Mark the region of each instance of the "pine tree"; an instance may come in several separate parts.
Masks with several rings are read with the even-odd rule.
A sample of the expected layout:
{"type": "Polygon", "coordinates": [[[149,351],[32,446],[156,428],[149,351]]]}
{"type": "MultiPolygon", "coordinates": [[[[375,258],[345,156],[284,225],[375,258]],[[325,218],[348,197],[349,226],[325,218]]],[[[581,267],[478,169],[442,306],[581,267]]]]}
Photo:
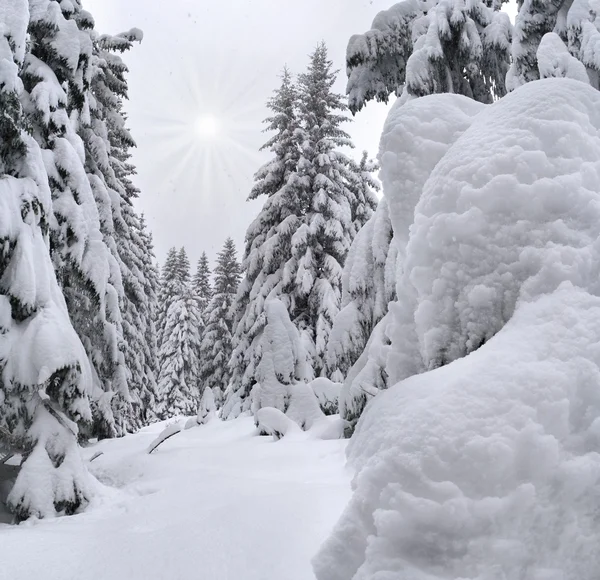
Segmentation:
{"type": "Polygon", "coordinates": [[[168,252],[161,272],[160,287],[158,295],[158,307],[156,321],[157,342],[159,349],[163,343],[167,317],[167,313],[170,306],[179,292],[179,281],[176,274],[178,260],[177,249],[173,246],[168,252]]]}
{"type": "Polygon", "coordinates": [[[290,320],[286,307],[282,302],[276,299],[270,299],[265,303],[266,324],[260,339],[259,360],[256,371],[257,385],[254,390],[253,399],[253,411],[255,415],[260,408],[267,407],[276,408],[285,413],[288,408],[291,386],[305,380],[306,364],[306,356],[303,349],[298,331],[290,320]]]}
{"type": "Polygon", "coordinates": [[[199,309],[203,317],[212,296],[212,287],[210,277],[211,275],[208,258],[205,251],[203,252],[198,262],[196,272],[192,281],[192,286],[198,301],[199,309]]]}
{"type": "Polygon", "coordinates": [[[506,93],[505,78],[509,66],[512,29],[508,15],[500,11],[502,2],[481,0],[465,3],[460,0],[440,0],[430,3],[420,3],[404,0],[377,15],[371,31],[352,37],[348,46],[347,57],[349,106],[352,112],[358,112],[371,98],[386,102],[391,94],[403,90],[410,96],[423,96],[428,94],[448,92],[466,95],[480,102],[488,103],[506,93]]]}
{"type": "Polygon", "coordinates": [[[105,211],[100,216],[98,201],[94,196],[82,159],[83,143],[75,131],[74,119],[89,120],[91,79],[94,71],[92,64],[92,20],[88,13],[82,10],[79,2],[59,2],[52,0],[32,11],[29,26],[31,52],[27,55],[22,74],[25,89],[24,100],[32,133],[44,151],[52,195],[54,212],[50,237],[52,256],[58,280],[64,293],[71,320],[84,345],[93,366],[94,386],[93,402],[94,424],[91,434],[101,437],[114,436],[118,431],[109,401],[115,394],[125,401],[129,400],[124,356],[119,343],[122,334],[119,296],[122,291],[118,265],[102,234],[100,221],[106,217],[105,211]],[[69,43],[59,42],[58,38],[77,38],[78,42],[69,43]]]}
{"type": "Polygon", "coordinates": [[[349,120],[343,113],[347,109],[342,96],[331,91],[337,77],[325,45],[321,42],[311,56],[308,71],[299,77],[299,109],[302,128],[302,146],[296,174],[291,178],[305,209],[303,223],[292,236],[292,260],[289,264],[288,290],[291,295],[291,319],[298,328],[311,360],[312,376],[321,376],[324,369],[327,343],[334,319],[340,309],[342,268],[353,238],[352,207],[353,194],[350,188],[354,178],[350,161],[338,148],[352,145],[348,134],[340,127],[349,120]]]}
{"type": "Polygon", "coordinates": [[[91,415],[88,398],[91,370],[84,349],[70,322],[66,305],[57,282],[50,257],[48,234],[53,210],[48,176],[39,146],[26,130],[27,124],[20,101],[22,85],[17,77],[26,57],[26,29],[28,8],[26,0],[0,0],[0,11],[4,16],[0,47],[0,108],[3,114],[0,123],[0,349],[0,443],[21,452],[23,458],[20,471],[7,503],[19,521],[33,515],[40,517],[53,516],[59,512],[72,513],[87,503],[91,495],[91,486],[77,446],[78,424],[90,423],[91,415]]]}
{"type": "Polygon", "coordinates": [[[274,133],[261,149],[272,152],[273,158],[259,169],[255,176],[255,184],[249,196],[249,201],[263,196],[267,197],[261,212],[248,229],[242,267],[244,275],[235,300],[233,320],[233,353],[230,361],[231,387],[230,400],[224,409],[224,416],[237,416],[239,409],[248,410],[250,403],[249,396],[255,382],[256,367],[259,362],[258,341],[266,323],[265,302],[269,296],[276,297],[283,293],[283,283],[286,265],[291,258],[291,239],[294,232],[299,226],[304,212],[295,191],[288,183],[290,176],[295,173],[300,155],[300,146],[298,138],[299,124],[297,111],[298,95],[289,70],[284,68],[281,78],[281,84],[267,104],[273,114],[265,120],[266,130],[274,133]],[[241,402],[239,406],[234,403],[234,399],[241,402]],[[231,413],[234,405],[237,411],[231,413]]]}
{"type": "Polygon", "coordinates": [[[207,387],[212,389],[218,405],[222,403],[223,395],[229,384],[230,376],[227,364],[231,357],[232,351],[232,328],[233,324],[232,307],[238,287],[240,276],[240,265],[237,260],[235,244],[229,237],[225,242],[223,248],[217,257],[217,265],[214,271],[214,292],[207,313],[207,324],[201,344],[200,353],[200,388],[201,394],[207,387]]]}
{"type": "Polygon", "coordinates": [[[175,276],[181,292],[181,288],[188,288],[190,283],[190,263],[185,248],[181,247],[178,253],[175,268],[175,276]]]}
{"type": "Polygon", "coordinates": [[[159,399],[157,406],[157,415],[163,420],[178,414],[190,415],[196,413],[200,402],[198,354],[200,350],[200,339],[199,334],[200,322],[197,301],[190,288],[184,286],[182,294],[177,295],[168,310],[163,342],[161,347],[160,356],[161,365],[158,385],[159,399]]]}
{"type": "Polygon", "coordinates": [[[178,251],[173,248],[169,251],[163,272],[163,295],[168,302],[160,305],[166,310],[159,357],[160,367],[158,386],[157,417],[165,419],[177,414],[195,414],[200,400],[200,394],[198,389],[199,373],[200,332],[202,326],[197,298],[190,284],[190,264],[184,247],[178,251]]]}
{"type": "Polygon", "coordinates": [[[600,51],[596,48],[600,42],[599,19],[596,11],[577,3],[572,3],[561,0],[551,0],[543,3],[530,0],[519,1],[519,10],[515,20],[515,27],[512,48],[512,64],[507,77],[508,89],[513,90],[528,82],[551,76],[566,76],[587,82],[595,88],[600,90],[600,51]],[[578,60],[584,65],[587,75],[575,64],[569,64],[573,58],[578,60]],[[544,38],[547,34],[546,42],[551,44],[548,51],[544,50],[544,38]],[[544,67],[543,58],[550,60],[550,67],[544,67]],[[548,68],[552,72],[548,75],[544,68],[548,68]],[[559,36],[562,43],[557,40],[554,35],[559,36]]]}
{"type": "Polygon", "coordinates": [[[159,369],[158,368],[159,355],[155,322],[158,310],[157,296],[159,287],[159,277],[158,270],[154,262],[154,247],[151,233],[147,229],[143,213],[140,217],[138,233],[140,241],[139,247],[143,249],[140,259],[140,267],[143,277],[144,294],[146,298],[143,316],[145,364],[138,396],[141,403],[139,415],[143,424],[147,424],[157,419],[156,411],[159,399],[157,382],[159,369]]]}
{"type": "Polygon", "coordinates": [[[350,165],[352,178],[349,187],[353,195],[351,201],[351,216],[353,227],[353,239],[363,227],[372,217],[377,207],[378,203],[377,193],[381,187],[373,175],[379,168],[377,162],[369,159],[368,152],[364,151],[358,164],[352,159],[350,165]]]}
{"type": "Polygon", "coordinates": [[[123,353],[130,399],[119,393],[113,397],[111,403],[119,434],[139,428],[146,422],[142,399],[150,402],[156,393],[156,349],[147,343],[147,328],[151,321],[156,298],[155,289],[148,288],[145,279],[149,274],[147,256],[152,254],[140,234],[140,221],[133,207],[133,199],[139,193],[129,179],[134,170],[130,165],[123,165],[122,160],[128,156],[128,151],[135,144],[126,128],[122,110],[123,100],[127,98],[126,66],[116,53],[130,49],[134,41],[142,40],[139,31],[134,30],[115,37],[105,36],[94,38],[92,58],[93,73],[91,83],[89,118],[84,114],[78,118],[78,131],[84,144],[86,153],[86,170],[100,213],[103,238],[119,270],[112,273],[119,295],[119,306],[122,317],[122,338],[119,345],[123,353]]]}

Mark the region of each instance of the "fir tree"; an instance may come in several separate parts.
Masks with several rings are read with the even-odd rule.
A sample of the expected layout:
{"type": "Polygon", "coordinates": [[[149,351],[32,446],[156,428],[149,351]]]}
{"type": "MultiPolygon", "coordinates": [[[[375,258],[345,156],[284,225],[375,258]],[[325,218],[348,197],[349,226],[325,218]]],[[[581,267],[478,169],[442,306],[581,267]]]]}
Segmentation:
{"type": "Polygon", "coordinates": [[[421,3],[405,0],[378,14],[373,24],[373,29],[362,35],[354,35],[348,44],[347,57],[349,107],[354,112],[358,111],[371,99],[387,102],[390,95],[404,90],[408,95],[415,96],[446,92],[462,94],[486,104],[506,93],[505,78],[509,66],[512,29],[508,15],[500,11],[501,2],[480,0],[468,3],[457,0],[438,0],[431,3],[421,3]]]}
{"type": "Polygon", "coordinates": [[[122,290],[118,264],[103,235],[101,221],[108,216],[105,211],[101,214],[80,154],[83,144],[75,129],[74,119],[89,120],[91,81],[94,71],[92,64],[92,19],[79,3],[51,1],[31,12],[29,31],[31,52],[27,55],[22,75],[25,88],[24,100],[32,133],[44,151],[53,201],[54,214],[50,236],[52,256],[58,280],[63,290],[71,320],[84,345],[94,369],[94,392],[93,399],[94,425],[91,434],[102,437],[115,435],[118,431],[109,401],[115,394],[125,401],[129,401],[124,356],[119,342],[122,335],[119,296],[122,290]],[[62,37],[78,38],[78,43],[57,42],[62,37]]]}
{"type": "Polygon", "coordinates": [[[178,258],[176,247],[172,247],[168,252],[161,272],[160,287],[158,295],[158,305],[156,321],[157,343],[160,349],[162,344],[166,325],[167,313],[170,306],[173,302],[178,293],[180,293],[179,282],[176,273],[178,258]]]}
{"type": "Polygon", "coordinates": [[[269,150],[273,156],[255,175],[255,184],[249,196],[249,201],[263,196],[267,198],[259,215],[250,226],[247,232],[242,268],[244,275],[235,301],[233,318],[234,322],[233,353],[230,363],[231,385],[230,401],[224,410],[224,416],[235,416],[239,412],[230,413],[234,406],[233,399],[243,401],[244,411],[249,409],[249,395],[256,381],[255,374],[259,360],[258,341],[266,323],[265,302],[269,296],[277,297],[283,293],[283,283],[286,264],[291,258],[291,239],[294,232],[300,225],[304,211],[294,190],[288,183],[290,176],[295,173],[300,155],[298,110],[298,94],[289,71],[285,67],[281,79],[281,84],[267,104],[273,114],[264,121],[273,135],[260,150],[269,150]]]}
{"type": "Polygon", "coordinates": [[[91,483],[77,446],[78,426],[90,423],[91,415],[88,397],[91,371],[85,351],[70,322],[66,305],[55,276],[50,256],[48,234],[53,210],[48,176],[39,146],[26,130],[27,124],[20,101],[22,85],[17,77],[26,57],[26,29],[28,6],[25,0],[0,0],[0,12],[5,16],[0,43],[0,105],[2,116],[0,123],[0,351],[0,443],[22,454],[22,462],[18,477],[6,501],[18,521],[34,516],[40,517],[53,516],[60,512],[71,514],[87,503],[91,495],[91,483]]]}
{"type": "Polygon", "coordinates": [[[200,389],[202,393],[207,387],[213,390],[217,404],[221,404],[223,395],[229,384],[230,376],[227,364],[231,357],[232,351],[232,307],[238,287],[240,276],[240,265],[237,260],[235,244],[229,237],[217,257],[217,265],[214,271],[214,292],[207,313],[207,323],[201,344],[200,355],[200,389]]]}
{"type": "Polygon", "coordinates": [[[352,191],[351,208],[351,215],[353,235],[354,238],[367,222],[371,219],[378,204],[377,193],[381,187],[373,175],[378,169],[378,164],[374,161],[369,159],[368,152],[364,151],[358,164],[352,159],[350,163],[351,173],[352,178],[348,188],[352,191]]]}
{"type": "Polygon", "coordinates": [[[340,127],[349,120],[343,113],[347,109],[342,97],[331,90],[337,78],[325,44],[321,43],[311,56],[308,71],[299,77],[299,107],[301,123],[302,147],[296,173],[291,180],[304,206],[303,223],[292,237],[292,259],[288,265],[287,289],[291,296],[291,319],[298,328],[308,349],[313,377],[320,376],[324,369],[326,348],[333,321],[340,307],[342,268],[353,238],[352,203],[354,197],[350,188],[354,178],[348,158],[338,148],[352,145],[348,134],[340,127]]]}
{"type": "Polygon", "coordinates": [[[126,127],[122,111],[122,101],[127,98],[126,66],[116,53],[128,50],[136,40],[142,40],[137,29],[115,37],[103,36],[94,40],[92,59],[94,70],[91,82],[90,116],[79,117],[79,129],[86,151],[86,169],[101,217],[101,229],[105,243],[110,251],[118,268],[112,275],[119,293],[119,305],[122,317],[122,339],[119,346],[123,352],[130,398],[118,393],[111,401],[118,432],[132,431],[144,425],[145,417],[142,400],[150,401],[156,394],[156,349],[147,343],[147,329],[155,308],[156,290],[148,287],[144,278],[149,275],[147,256],[153,254],[140,234],[140,221],[133,207],[133,199],[138,193],[129,178],[134,169],[130,166],[123,166],[122,159],[128,155],[128,149],[135,145],[126,127]]]}
{"type": "Polygon", "coordinates": [[[198,301],[199,310],[203,316],[212,296],[212,287],[210,277],[211,275],[208,258],[205,251],[203,252],[198,262],[196,272],[192,281],[192,286],[198,301]]]}
{"type": "Polygon", "coordinates": [[[156,410],[158,403],[158,391],[157,387],[159,355],[155,322],[158,309],[157,297],[159,286],[159,276],[157,267],[154,261],[154,247],[151,233],[147,229],[143,213],[140,218],[138,235],[143,252],[140,256],[140,268],[143,275],[143,281],[144,293],[146,298],[144,316],[144,338],[145,370],[140,385],[138,396],[141,403],[139,415],[143,424],[147,424],[157,419],[156,410]]]}
{"type": "Polygon", "coordinates": [[[176,282],[179,286],[180,292],[182,288],[187,288],[190,283],[190,263],[185,248],[181,247],[178,253],[175,268],[175,274],[176,282]]]}
{"type": "Polygon", "coordinates": [[[158,385],[159,399],[157,406],[157,415],[163,420],[178,414],[191,415],[197,412],[200,401],[200,394],[198,389],[199,373],[198,355],[200,348],[200,339],[199,334],[200,322],[197,301],[193,293],[189,287],[183,287],[182,294],[177,295],[168,310],[164,336],[160,354],[161,365],[158,385]]]}

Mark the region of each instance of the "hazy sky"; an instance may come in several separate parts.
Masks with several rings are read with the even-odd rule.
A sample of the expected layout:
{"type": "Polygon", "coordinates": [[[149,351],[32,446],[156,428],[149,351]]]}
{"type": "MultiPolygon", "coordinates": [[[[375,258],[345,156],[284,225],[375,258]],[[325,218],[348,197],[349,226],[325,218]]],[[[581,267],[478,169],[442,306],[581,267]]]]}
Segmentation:
{"type": "MultiPolygon", "coordinates": [[[[139,173],[136,181],[142,192],[137,207],[145,213],[155,241],[157,256],[162,262],[168,247],[185,245],[194,263],[204,249],[212,260],[227,236],[232,236],[241,252],[246,228],[261,205],[245,201],[251,187],[253,174],[267,157],[257,151],[265,140],[262,121],[266,115],[265,103],[276,86],[281,68],[286,64],[296,73],[305,70],[308,55],[320,40],[327,41],[332,59],[341,72],[338,84],[340,93],[345,89],[344,55],[348,39],[352,34],[367,31],[376,13],[394,4],[393,0],[213,0],[85,0],[84,6],[94,15],[99,32],[117,33],[136,26],[144,31],[144,41],[125,56],[130,69],[129,123],[138,146],[133,158],[139,173]]],[[[374,103],[346,126],[357,146],[356,157],[363,148],[375,155],[387,107],[374,103]]]]}

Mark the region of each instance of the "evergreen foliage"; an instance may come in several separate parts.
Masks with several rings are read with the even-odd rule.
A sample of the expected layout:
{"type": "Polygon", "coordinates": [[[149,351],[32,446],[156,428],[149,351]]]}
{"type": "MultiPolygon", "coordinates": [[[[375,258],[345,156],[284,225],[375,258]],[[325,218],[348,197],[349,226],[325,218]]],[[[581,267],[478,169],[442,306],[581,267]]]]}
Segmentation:
{"type": "Polygon", "coordinates": [[[206,313],[206,324],[200,348],[200,395],[207,388],[212,389],[218,406],[222,404],[224,394],[229,384],[230,376],[228,365],[232,352],[232,338],[233,316],[232,307],[238,288],[240,276],[240,265],[237,260],[236,249],[232,239],[228,238],[217,258],[217,264],[214,271],[214,292],[206,313]]]}

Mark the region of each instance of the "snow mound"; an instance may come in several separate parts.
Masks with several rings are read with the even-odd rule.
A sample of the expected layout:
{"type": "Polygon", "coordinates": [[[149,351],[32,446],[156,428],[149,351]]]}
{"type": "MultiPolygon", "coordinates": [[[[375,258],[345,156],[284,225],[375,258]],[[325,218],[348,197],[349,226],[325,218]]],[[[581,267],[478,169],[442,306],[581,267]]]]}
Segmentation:
{"type": "Polygon", "coordinates": [[[600,229],[600,93],[588,85],[568,79],[547,79],[528,84],[485,109],[436,166],[424,187],[422,196],[416,208],[407,253],[403,283],[404,292],[416,296],[415,324],[424,368],[434,368],[466,355],[486,342],[510,319],[519,298],[527,299],[551,292],[566,279],[595,293],[598,289],[598,241],[600,229]]]}
{"type": "Polygon", "coordinates": [[[256,416],[256,420],[261,433],[265,433],[273,436],[276,441],[286,436],[293,435],[298,435],[302,433],[300,428],[295,421],[289,418],[277,408],[265,407],[258,410],[256,416]]]}
{"type": "Polygon", "coordinates": [[[549,78],[553,77],[562,78],[571,78],[589,84],[589,78],[584,64],[570,54],[568,49],[563,42],[558,34],[552,32],[544,35],[537,50],[538,70],[539,68],[540,78],[549,78]]]}
{"type": "Polygon", "coordinates": [[[411,227],[402,288],[412,286],[418,305],[415,316],[420,349],[426,366],[440,368],[406,379],[369,402],[348,449],[349,462],[358,470],[353,483],[354,495],[336,528],[313,562],[318,580],[405,578],[413,580],[499,579],[596,580],[600,566],[598,513],[600,481],[600,291],[600,93],[585,84],[568,79],[549,79],[527,84],[481,112],[434,169],[426,184],[411,227]]]}
{"type": "Polygon", "coordinates": [[[318,580],[359,580],[402,577],[414,580],[453,579],[534,578],[573,580],[595,580],[600,565],[598,515],[600,472],[600,389],[600,299],[566,282],[554,293],[524,305],[498,335],[478,351],[447,366],[406,380],[375,398],[362,417],[348,452],[351,463],[360,470],[354,481],[355,494],[344,515],[314,563],[318,580]]]}
{"type": "Polygon", "coordinates": [[[380,144],[380,159],[381,169],[380,176],[392,223],[395,241],[403,258],[409,234],[409,228],[413,222],[415,207],[421,196],[423,188],[433,169],[460,135],[470,126],[475,116],[483,110],[486,106],[464,96],[451,94],[438,94],[406,101],[402,99],[397,100],[386,120],[380,144]]]}

